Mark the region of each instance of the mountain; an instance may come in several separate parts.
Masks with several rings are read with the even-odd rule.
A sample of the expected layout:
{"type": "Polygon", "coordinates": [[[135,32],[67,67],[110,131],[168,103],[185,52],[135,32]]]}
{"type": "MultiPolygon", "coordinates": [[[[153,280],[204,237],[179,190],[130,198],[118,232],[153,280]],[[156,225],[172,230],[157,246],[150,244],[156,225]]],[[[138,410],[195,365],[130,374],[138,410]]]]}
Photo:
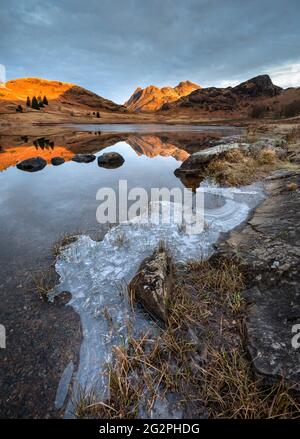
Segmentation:
{"type": "Polygon", "coordinates": [[[177,161],[183,161],[187,159],[190,154],[184,150],[177,147],[173,144],[167,141],[163,141],[159,136],[149,135],[138,136],[134,135],[130,135],[125,141],[135,150],[138,155],[144,155],[152,158],[158,156],[170,156],[174,157],[177,161]]]}
{"type": "Polygon", "coordinates": [[[240,112],[247,111],[251,105],[269,98],[274,98],[282,93],[282,88],[274,85],[271,79],[268,75],[261,75],[250,79],[234,87],[221,88],[213,87],[205,88],[196,90],[172,103],[166,103],[162,106],[162,110],[180,110],[187,109],[196,110],[206,114],[215,113],[231,114],[236,113],[240,115],[240,112]]]}
{"type": "Polygon", "coordinates": [[[7,81],[4,86],[2,85],[0,89],[0,108],[11,108],[15,109],[15,106],[20,104],[26,109],[26,100],[28,95],[31,100],[33,96],[46,96],[49,103],[47,110],[62,110],[71,108],[80,110],[103,111],[111,112],[120,111],[126,111],[125,107],[103,98],[92,92],[82,87],[67,82],[53,81],[37,78],[21,78],[7,81]]]}
{"type": "Polygon", "coordinates": [[[182,97],[188,95],[192,92],[201,88],[200,86],[196,84],[189,81],[183,81],[173,88],[174,87],[164,87],[160,88],[153,85],[151,85],[143,89],[139,87],[137,88],[127,102],[124,104],[129,110],[139,112],[150,112],[155,111],[160,109],[164,104],[176,101],[182,97]]]}

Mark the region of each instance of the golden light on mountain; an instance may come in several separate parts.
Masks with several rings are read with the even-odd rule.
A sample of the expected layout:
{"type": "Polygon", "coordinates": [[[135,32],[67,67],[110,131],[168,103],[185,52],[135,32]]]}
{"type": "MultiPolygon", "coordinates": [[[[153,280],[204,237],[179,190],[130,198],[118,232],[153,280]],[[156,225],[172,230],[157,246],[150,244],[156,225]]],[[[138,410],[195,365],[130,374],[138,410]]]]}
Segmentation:
{"type": "Polygon", "coordinates": [[[47,95],[47,99],[56,99],[68,90],[75,86],[74,84],[63,82],[46,80],[38,78],[23,78],[7,81],[4,88],[1,89],[1,99],[25,99],[29,96],[40,96],[47,95]]]}
{"type": "Polygon", "coordinates": [[[197,84],[193,83],[190,81],[183,81],[173,88],[174,87],[164,87],[160,88],[156,86],[151,85],[143,89],[141,88],[137,88],[128,101],[124,104],[129,110],[134,111],[140,111],[149,112],[159,110],[164,104],[176,101],[182,97],[187,95],[196,90],[202,88],[197,84]]]}

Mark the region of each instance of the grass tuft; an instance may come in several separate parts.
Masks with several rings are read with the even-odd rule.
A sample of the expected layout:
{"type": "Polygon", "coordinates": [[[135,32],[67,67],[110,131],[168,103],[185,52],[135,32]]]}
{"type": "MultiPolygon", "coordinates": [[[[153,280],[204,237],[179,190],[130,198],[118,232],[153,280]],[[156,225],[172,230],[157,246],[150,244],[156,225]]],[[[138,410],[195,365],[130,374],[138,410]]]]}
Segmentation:
{"type": "Polygon", "coordinates": [[[61,252],[64,248],[72,243],[73,243],[79,238],[75,235],[64,234],[53,246],[52,251],[52,253],[55,259],[57,259],[61,253],[61,252]]]}
{"type": "Polygon", "coordinates": [[[205,413],[211,418],[282,418],[299,416],[299,408],[289,389],[283,383],[267,388],[263,387],[262,382],[254,378],[251,367],[242,346],[242,320],[243,302],[241,293],[245,286],[243,272],[239,261],[233,259],[215,258],[210,261],[192,261],[179,267],[175,277],[173,300],[169,309],[169,319],[165,328],[158,328],[154,333],[149,331],[136,337],[130,336],[126,345],[115,346],[113,352],[113,361],[107,365],[108,395],[105,401],[99,402],[95,396],[80,399],[76,413],[83,417],[114,419],[125,418],[129,419],[147,415],[151,412],[156,401],[168,399],[169,395],[179,395],[176,408],[183,410],[192,408],[193,416],[198,417],[205,413]]]}
{"type": "Polygon", "coordinates": [[[53,288],[55,284],[55,280],[53,271],[50,267],[50,269],[42,271],[37,272],[33,274],[32,275],[33,284],[36,291],[41,300],[42,300],[46,302],[48,301],[48,294],[53,288]]]}

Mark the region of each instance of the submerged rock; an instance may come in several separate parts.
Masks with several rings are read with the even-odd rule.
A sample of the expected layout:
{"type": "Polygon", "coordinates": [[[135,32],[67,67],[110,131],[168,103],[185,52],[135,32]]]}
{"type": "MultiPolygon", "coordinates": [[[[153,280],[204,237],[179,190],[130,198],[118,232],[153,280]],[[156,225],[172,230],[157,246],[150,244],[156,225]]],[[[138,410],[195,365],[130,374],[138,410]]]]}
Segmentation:
{"type": "Polygon", "coordinates": [[[57,166],[63,164],[65,161],[65,159],[61,157],[53,157],[51,160],[52,165],[57,166]]]}
{"type": "Polygon", "coordinates": [[[72,158],[72,162],[73,161],[80,163],[88,163],[93,162],[96,158],[96,156],[92,154],[77,154],[72,158]]]}
{"type": "Polygon", "coordinates": [[[108,152],[110,153],[105,153],[98,157],[98,164],[100,167],[111,168],[116,168],[122,166],[125,160],[124,159],[119,153],[115,152],[108,152]]]}
{"type": "Polygon", "coordinates": [[[16,165],[18,169],[29,172],[34,172],[42,170],[47,164],[46,160],[45,160],[41,157],[36,157],[28,159],[27,159],[20,162],[16,165]]]}
{"type": "Polygon", "coordinates": [[[152,256],[144,260],[135,276],[129,284],[129,292],[132,300],[140,303],[150,315],[161,320],[166,323],[168,319],[169,305],[171,299],[173,274],[171,259],[166,250],[162,249],[159,249],[154,252],[152,256]]]}

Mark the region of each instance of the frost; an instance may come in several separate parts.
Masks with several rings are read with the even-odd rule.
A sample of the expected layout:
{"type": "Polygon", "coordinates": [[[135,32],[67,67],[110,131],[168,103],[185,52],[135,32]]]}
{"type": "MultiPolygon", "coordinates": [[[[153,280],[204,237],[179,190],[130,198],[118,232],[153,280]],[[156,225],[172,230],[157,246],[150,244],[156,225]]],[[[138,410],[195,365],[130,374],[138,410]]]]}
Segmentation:
{"type": "MultiPolygon", "coordinates": [[[[166,224],[143,223],[143,214],[130,221],[122,223],[111,229],[99,243],[86,236],[80,236],[78,240],[64,249],[56,262],[56,270],[60,276],[60,282],[56,291],[70,291],[73,297],[69,303],[80,315],[83,333],[83,340],[80,351],[80,360],[75,382],[86,389],[97,384],[98,391],[105,395],[106,390],[106,378],[103,372],[103,366],[112,359],[112,346],[126,342],[128,320],[134,327],[134,331],[138,332],[154,324],[148,321],[140,311],[135,313],[134,322],[123,291],[122,286],[127,285],[135,274],[144,258],[150,256],[161,240],[165,242],[176,262],[182,262],[192,259],[207,257],[213,252],[213,246],[219,238],[221,233],[230,231],[246,219],[251,209],[263,199],[261,188],[254,185],[238,189],[234,188],[221,188],[206,181],[201,185],[205,193],[205,226],[202,233],[195,235],[188,235],[173,222],[166,224]],[[122,244],[118,243],[117,237],[123,235],[122,244]]],[[[67,410],[72,411],[71,402],[67,410]]]]}

